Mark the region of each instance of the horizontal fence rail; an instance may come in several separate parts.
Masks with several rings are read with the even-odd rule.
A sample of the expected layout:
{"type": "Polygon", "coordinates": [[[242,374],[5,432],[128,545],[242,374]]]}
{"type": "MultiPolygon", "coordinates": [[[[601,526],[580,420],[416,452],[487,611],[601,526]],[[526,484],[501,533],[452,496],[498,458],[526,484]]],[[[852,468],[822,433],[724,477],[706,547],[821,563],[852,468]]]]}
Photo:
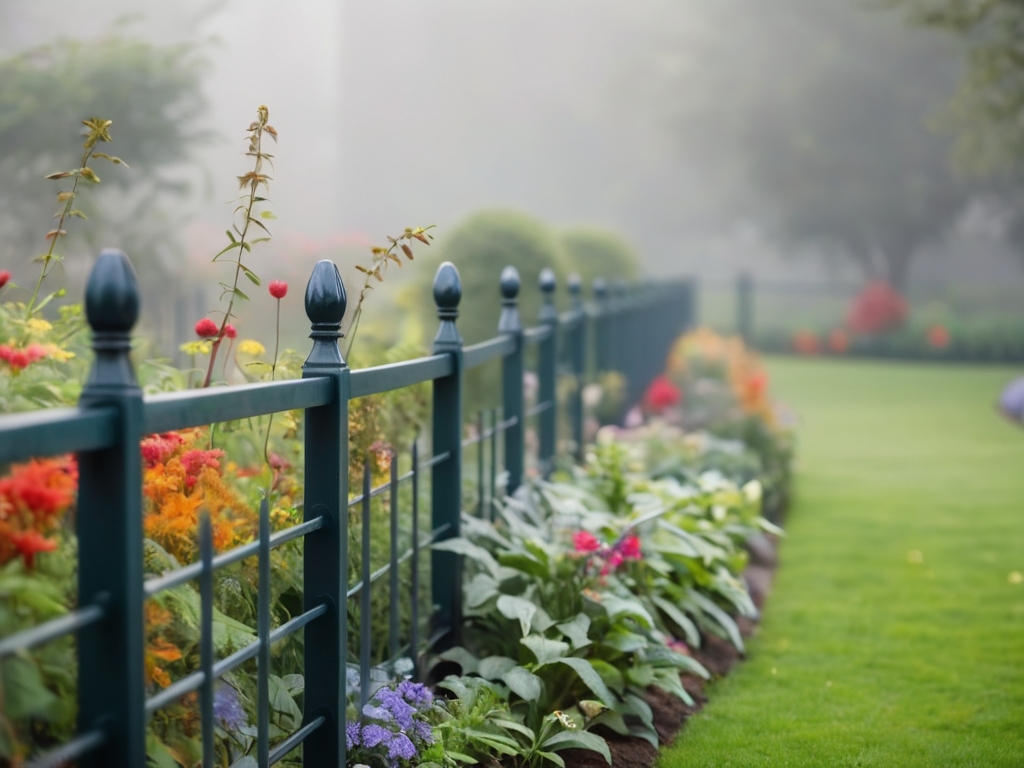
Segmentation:
{"type": "Polygon", "coordinates": [[[693,323],[693,286],[685,281],[632,286],[594,281],[594,301],[584,302],[579,278],[569,279],[570,309],[557,311],[555,274],[544,269],[538,283],[544,299],[536,327],[524,328],[518,310],[519,274],[512,266],[502,272],[498,286],[502,310],[496,337],[465,347],[457,326],[462,288],[457,268],[445,262],[433,282],[439,322],[431,356],[357,371],[349,370],[338,345],[348,300],[337,267],[330,261],[318,262],[307,285],[306,304],[313,344],[299,380],[192,390],[143,397],[129,359],[131,333],[140,312],[134,268],[120,251],[103,251],[96,262],[86,289],[86,315],[93,334],[95,361],[78,408],[0,416],[0,467],[34,457],[76,453],[80,474],[76,524],[78,543],[79,605],[64,616],[0,640],[0,661],[72,633],[78,637],[78,735],[26,764],[37,768],[74,762],[83,768],[136,768],[145,764],[147,718],[187,694],[198,694],[204,767],[214,766],[214,690],[218,678],[255,659],[257,688],[256,761],[263,768],[302,748],[305,766],[344,766],[346,711],[350,701],[365,704],[372,695],[371,679],[379,672],[395,674],[404,658],[415,676],[423,652],[458,642],[462,623],[461,558],[430,545],[458,535],[463,513],[490,519],[501,496],[515,493],[529,472],[549,473],[559,453],[582,456],[584,433],[583,385],[613,370],[627,375],[628,402],[635,403],[661,369],[673,338],[693,323]],[[302,411],[305,448],[303,522],[272,533],[267,498],[259,506],[257,540],[215,554],[210,516],[200,516],[197,560],[144,580],[140,441],[148,435],[283,412],[302,411]],[[374,488],[368,465],[360,489],[348,488],[348,405],[352,400],[424,383],[432,384],[431,457],[421,459],[418,441],[404,453],[393,446],[389,481],[374,488]],[[199,595],[199,665],[189,674],[148,697],[144,680],[144,600],[194,583],[199,595]],[[258,584],[255,640],[219,659],[213,644],[215,572],[250,558],[257,558],[258,584]],[[304,711],[301,726],[271,746],[269,679],[272,645],[295,633],[303,632],[304,711]],[[303,610],[272,629],[270,552],[296,540],[302,545],[303,610]],[[465,419],[465,371],[500,362],[501,388],[493,405],[465,419]],[[372,666],[370,627],[371,591],[386,580],[389,591],[386,663],[372,666]],[[349,610],[359,605],[358,690],[349,691],[349,610]],[[358,580],[349,584],[349,510],[361,520],[358,580]],[[536,346],[536,399],[524,402],[525,347],[536,346]],[[388,536],[388,563],[374,568],[370,560],[373,536],[388,536]],[[432,609],[421,617],[420,582],[428,552],[432,609]],[[378,497],[388,504],[386,533],[372,530],[371,506],[378,497]],[[421,532],[421,495],[424,472],[429,476],[430,524],[421,532]],[[535,421],[537,447],[532,467],[527,467],[526,432],[535,421]],[[410,601],[411,621],[404,636],[398,601],[401,593],[410,601]],[[464,475],[464,457],[475,463],[475,476],[464,475]],[[403,528],[402,499],[412,508],[403,528]],[[409,568],[409,581],[403,584],[399,570],[409,568]]]}

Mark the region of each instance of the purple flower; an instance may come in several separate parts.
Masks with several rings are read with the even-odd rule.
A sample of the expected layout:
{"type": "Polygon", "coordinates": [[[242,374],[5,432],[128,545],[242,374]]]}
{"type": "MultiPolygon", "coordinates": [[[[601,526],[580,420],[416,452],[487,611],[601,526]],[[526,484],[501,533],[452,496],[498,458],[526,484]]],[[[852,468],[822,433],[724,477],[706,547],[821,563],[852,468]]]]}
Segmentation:
{"type": "Polygon", "coordinates": [[[416,748],[412,742],[405,734],[399,733],[394,733],[388,744],[388,756],[392,761],[403,760],[410,760],[418,754],[416,748]]]}
{"type": "Polygon", "coordinates": [[[357,722],[350,722],[346,724],[346,733],[347,749],[350,750],[355,746],[360,746],[360,731],[361,725],[357,722]]]}
{"type": "Polygon", "coordinates": [[[375,747],[389,739],[394,733],[377,724],[368,724],[362,728],[361,737],[363,746],[369,748],[375,747]]]}
{"type": "Polygon", "coordinates": [[[432,694],[426,686],[420,683],[415,683],[407,680],[400,683],[397,687],[397,692],[409,703],[421,710],[429,706],[432,702],[432,694]]]}
{"type": "Polygon", "coordinates": [[[411,728],[416,709],[404,699],[399,691],[395,690],[384,689],[378,693],[377,699],[382,706],[378,708],[386,711],[383,716],[375,714],[371,715],[363,710],[369,716],[384,720],[393,720],[402,730],[411,728]]]}
{"type": "Polygon", "coordinates": [[[427,744],[432,744],[434,743],[432,726],[426,722],[421,720],[417,720],[412,724],[411,732],[421,741],[427,744]]]}
{"type": "Polygon", "coordinates": [[[225,731],[237,731],[248,723],[236,690],[228,684],[220,684],[214,692],[214,715],[216,720],[225,731]]]}

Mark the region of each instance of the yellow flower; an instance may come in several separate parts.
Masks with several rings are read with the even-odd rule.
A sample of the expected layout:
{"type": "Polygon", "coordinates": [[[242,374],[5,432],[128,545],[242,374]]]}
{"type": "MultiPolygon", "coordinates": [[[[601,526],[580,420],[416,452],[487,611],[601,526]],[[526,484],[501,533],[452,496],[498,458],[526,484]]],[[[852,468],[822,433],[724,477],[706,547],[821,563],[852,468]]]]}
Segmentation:
{"type": "Polygon", "coordinates": [[[65,362],[75,357],[75,353],[69,351],[61,348],[57,344],[49,343],[44,345],[47,352],[47,357],[60,362],[65,362]]]}
{"type": "Polygon", "coordinates": [[[41,335],[53,329],[52,324],[45,320],[40,318],[30,318],[25,324],[29,332],[33,335],[41,335]]]}
{"type": "Polygon", "coordinates": [[[197,340],[184,343],[180,345],[179,349],[187,354],[192,355],[201,354],[205,355],[210,353],[212,349],[212,345],[209,341],[201,340],[197,340]]]}
{"type": "Polygon", "coordinates": [[[266,351],[264,346],[256,340],[248,339],[240,342],[238,349],[240,353],[256,356],[263,355],[266,351]]]}

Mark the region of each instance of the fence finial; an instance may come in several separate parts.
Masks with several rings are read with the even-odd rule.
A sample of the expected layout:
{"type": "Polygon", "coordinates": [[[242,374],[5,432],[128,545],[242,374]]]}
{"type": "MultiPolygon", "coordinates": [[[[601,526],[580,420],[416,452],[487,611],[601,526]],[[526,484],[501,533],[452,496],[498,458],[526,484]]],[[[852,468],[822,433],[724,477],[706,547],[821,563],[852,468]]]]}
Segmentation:
{"type": "Polygon", "coordinates": [[[498,333],[518,333],[522,331],[522,326],[518,310],[518,295],[521,285],[520,277],[516,267],[509,265],[503,269],[500,279],[500,289],[502,297],[502,310],[499,321],[498,328],[498,333]]]}
{"type": "Polygon", "coordinates": [[[87,397],[111,390],[120,391],[137,387],[135,375],[130,362],[131,332],[139,316],[140,299],[136,274],[130,262],[123,252],[115,249],[103,249],[92,270],[86,287],[85,306],[87,320],[93,332],[93,345],[96,355],[83,395],[87,397]]]}
{"type": "Polygon", "coordinates": [[[313,347],[303,367],[318,366],[336,367],[345,364],[338,345],[338,339],[342,338],[341,325],[347,306],[347,296],[344,285],[336,265],[331,260],[321,260],[315,266],[308,282],[305,297],[305,311],[311,323],[310,337],[314,342],[313,347]]]}
{"type": "Polygon", "coordinates": [[[577,273],[574,273],[569,276],[567,283],[572,302],[573,308],[579,308],[582,301],[582,281],[580,277],[577,273]]]}
{"type": "Polygon", "coordinates": [[[599,301],[603,301],[607,297],[608,291],[608,286],[606,281],[602,278],[599,277],[594,279],[592,287],[594,298],[599,301]]]}
{"type": "Polygon", "coordinates": [[[458,308],[462,295],[462,286],[459,272],[453,263],[445,261],[439,267],[435,275],[433,286],[433,291],[438,317],[441,322],[434,343],[435,352],[440,351],[440,347],[446,348],[456,345],[461,346],[462,341],[455,323],[458,316],[458,308]]]}
{"type": "Polygon", "coordinates": [[[544,268],[540,273],[538,280],[538,284],[543,294],[543,301],[539,318],[542,323],[547,322],[557,321],[557,311],[554,304],[554,295],[557,285],[557,280],[554,271],[550,268],[544,268]]]}

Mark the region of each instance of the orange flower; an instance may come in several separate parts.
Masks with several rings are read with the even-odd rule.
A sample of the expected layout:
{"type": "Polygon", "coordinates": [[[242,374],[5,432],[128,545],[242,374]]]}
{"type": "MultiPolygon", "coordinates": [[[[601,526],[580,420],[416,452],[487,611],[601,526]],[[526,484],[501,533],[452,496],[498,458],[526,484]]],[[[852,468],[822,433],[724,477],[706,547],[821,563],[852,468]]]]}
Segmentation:
{"type": "Polygon", "coordinates": [[[928,345],[933,349],[944,349],[950,345],[951,341],[951,335],[947,329],[941,325],[935,324],[928,329],[927,336],[928,345]]]}
{"type": "Polygon", "coordinates": [[[807,355],[817,355],[820,351],[820,342],[817,335],[813,332],[808,330],[802,330],[795,333],[792,338],[792,342],[794,349],[798,354],[807,355]]]}
{"type": "Polygon", "coordinates": [[[172,613],[157,602],[148,601],[145,608],[145,620],[147,632],[147,642],[145,652],[145,673],[147,683],[154,683],[164,689],[173,682],[164,666],[182,659],[182,654],[179,648],[167,641],[163,635],[170,626],[173,620],[172,613]]]}
{"type": "Polygon", "coordinates": [[[846,352],[849,346],[849,338],[845,331],[837,328],[832,330],[828,337],[828,346],[831,351],[837,354],[842,354],[846,352]]]}
{"type": "Polygon", "coordinates": [[[45,538],[46,534],[53,533],[59,528],[61,519],[74,500],[77,487],[77,464],[69,457],[35,460],[26,464],[14,465],[10,475],[0,480],[0,565],[20,555],[30,568],[34,563],[34,555],[40,552],[51,551],[57,547],[56,542],[45,538]]]}

